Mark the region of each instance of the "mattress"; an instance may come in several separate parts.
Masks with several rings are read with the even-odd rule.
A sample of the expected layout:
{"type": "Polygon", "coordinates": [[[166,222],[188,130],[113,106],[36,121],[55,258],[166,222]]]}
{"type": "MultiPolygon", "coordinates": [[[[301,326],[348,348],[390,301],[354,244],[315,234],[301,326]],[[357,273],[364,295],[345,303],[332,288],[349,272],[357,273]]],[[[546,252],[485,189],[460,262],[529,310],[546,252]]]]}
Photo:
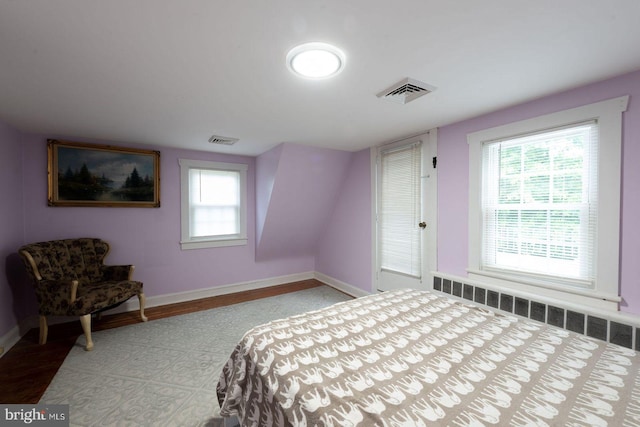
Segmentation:
{"type": "Polygon", "coordinates": [[[249,330],[237,345],[224,367],[217,385],[217,393],[222,417],[237,416],[242,426],[426,426],[479,426],[483,425],[538,426],[640,426],[640,357],[633,350],[503,312],[494,311],[434,292],[403,289],[359,298],[322,309],[268,323],[249,330]]]}

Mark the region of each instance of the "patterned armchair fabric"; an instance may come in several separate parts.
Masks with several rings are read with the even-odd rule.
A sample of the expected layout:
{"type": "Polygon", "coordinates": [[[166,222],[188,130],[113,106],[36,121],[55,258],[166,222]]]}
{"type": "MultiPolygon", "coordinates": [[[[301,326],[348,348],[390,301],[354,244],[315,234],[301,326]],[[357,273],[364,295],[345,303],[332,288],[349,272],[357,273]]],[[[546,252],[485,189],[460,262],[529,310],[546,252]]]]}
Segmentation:
{"type": "Polygon", "coordinates": [[[108,266],[104,264],[104,260],[110,249],[109,244],[101,239],[91,238],[78,238],[35,243],[23,246],[19,251],[29,275],[34,283],[40,317],[40,343],[45,344],[47,334],[46,315],[80,316],[87,341],[87,351],[92,348],[90,332],[91,314],[122,303],[137,294],[140,301],[141,319],[146,322],[144,314],[144,298],[142,282],[130,280],[135,266],[130,265],[108,266]]]}

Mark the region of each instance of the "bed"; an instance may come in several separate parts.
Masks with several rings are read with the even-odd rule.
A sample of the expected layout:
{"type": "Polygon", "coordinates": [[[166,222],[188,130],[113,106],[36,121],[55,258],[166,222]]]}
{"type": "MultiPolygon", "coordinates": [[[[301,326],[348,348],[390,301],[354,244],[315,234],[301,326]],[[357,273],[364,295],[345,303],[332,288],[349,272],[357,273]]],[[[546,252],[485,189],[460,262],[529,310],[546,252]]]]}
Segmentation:
{"type": "Polygon", "coordinates": [[[623,426],[640,426],[640,352],[506,313],[495,311],[433,292],[405,289],[366,296],[318,310],[261,325],[248,331],[237,345],[223,369],[217,387],[218,399],[223,417],[237,416],[241,426],[429,426],[436,425],[459,426],[501,425],[518,426],[623,426]]]}

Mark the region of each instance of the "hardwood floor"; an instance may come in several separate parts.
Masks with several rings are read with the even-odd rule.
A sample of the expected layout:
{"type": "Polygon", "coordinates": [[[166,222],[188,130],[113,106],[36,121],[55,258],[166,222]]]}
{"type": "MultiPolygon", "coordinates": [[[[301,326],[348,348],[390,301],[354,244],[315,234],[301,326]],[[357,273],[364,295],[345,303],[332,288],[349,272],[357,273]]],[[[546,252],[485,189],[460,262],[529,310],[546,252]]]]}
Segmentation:
{"type": "MultiPolygon", "coordinates": [[[[0,403],[8,404],[15,403],[34,404],[38,402],[82,331],[79,320],[50,326],[47,344],[38,345],[39,332],[37,328],[31,330],[0,359],[0,403]]],[[[314,279],[302,281],[266,288],[208,298],[192,301],[150,308],[144,311],[149,321],[253,300],[316,287],[324,284],[314,279]]],[[[99,320],[93,319],[92,331],[98,331],[133,324],[140,322],[139,312],[124,313],[104,316],[99,320]]]]}

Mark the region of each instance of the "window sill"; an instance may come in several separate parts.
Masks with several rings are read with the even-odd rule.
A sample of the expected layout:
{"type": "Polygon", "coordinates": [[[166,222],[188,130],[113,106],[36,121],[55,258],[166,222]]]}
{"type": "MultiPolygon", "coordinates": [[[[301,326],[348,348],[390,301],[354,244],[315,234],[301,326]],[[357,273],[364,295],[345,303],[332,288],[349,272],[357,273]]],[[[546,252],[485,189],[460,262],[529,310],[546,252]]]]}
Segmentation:
{"type": "Polygon", "coordinates": [[[546,282],[541,282],[531,279],[494,272],[472,269],[467,269],[469,278],[486,282],[490,280],[491,282],[504,287],[535,295],[539,295],[562,301],[568,301],[596,308],[612,311],[619,311],[618,305],[622,301],[621,297],[617,295],[613,295],[595,290],[574,288],[567,286],[559,286],[546,282]]]}
{"type": "Polygon", "coordinates": [[[184,241],[180,242],[182,251],[183,250],[201,249],[208,248],[220,247],[239,246],[246,245],[248,240],[247,238],[235,238],[233,239],[207,240],[193,241],[184,241]]]}

